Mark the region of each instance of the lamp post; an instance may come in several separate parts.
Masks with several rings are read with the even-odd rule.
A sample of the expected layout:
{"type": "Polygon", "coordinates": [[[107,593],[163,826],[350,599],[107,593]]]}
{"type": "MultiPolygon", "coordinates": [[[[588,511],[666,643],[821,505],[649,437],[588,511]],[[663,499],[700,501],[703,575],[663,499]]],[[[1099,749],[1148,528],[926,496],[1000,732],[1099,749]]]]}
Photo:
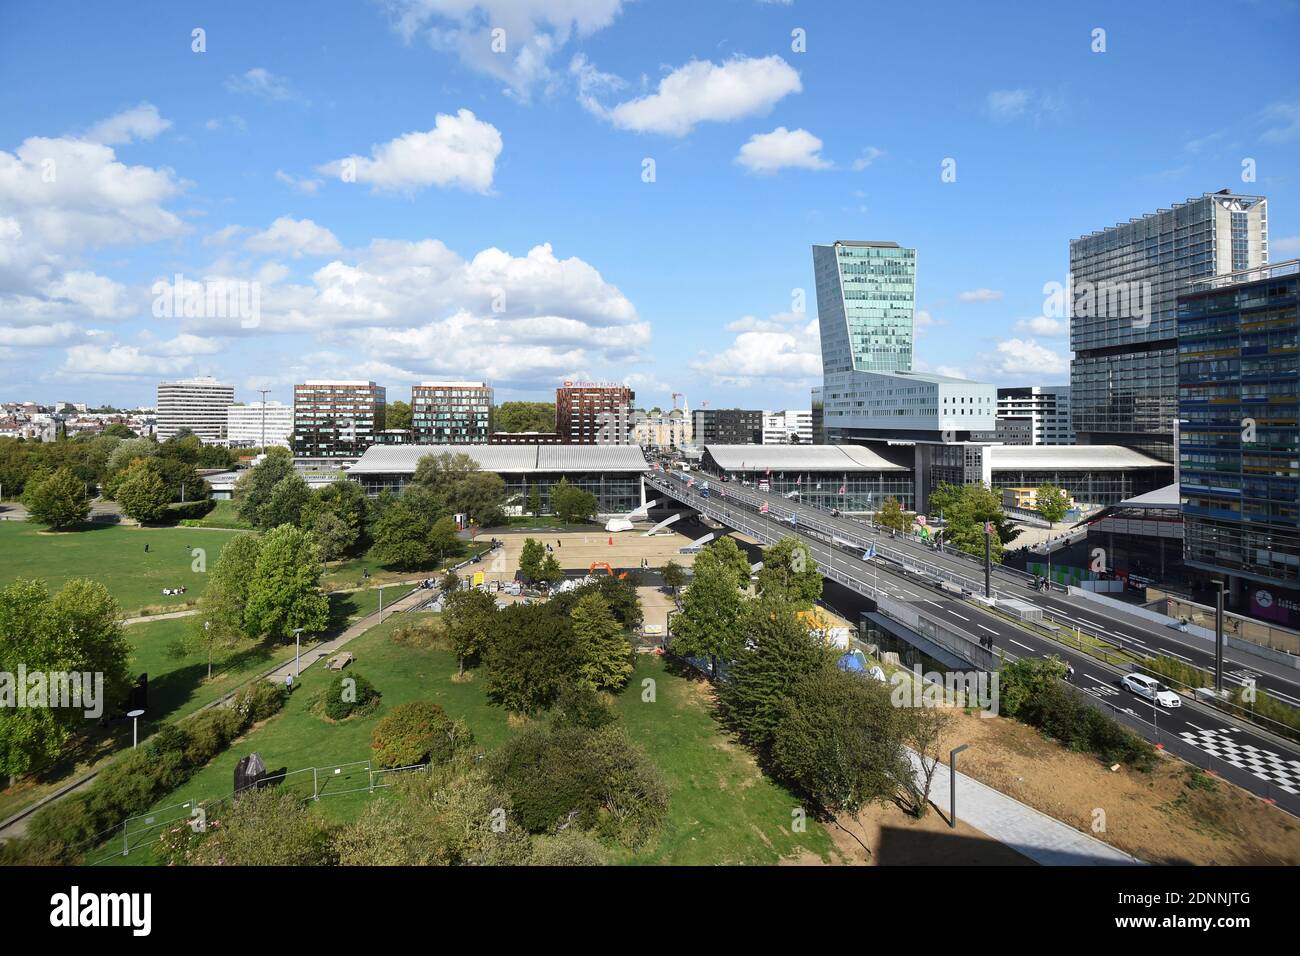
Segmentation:
{"type": "Polygon", "coordinates": [[[295,652],[295,679],[300,678],[300,636],[304,629],[301,626],[293,629],[296,647],[295,652]]]}
{"type": "Polygon", "coordinates": [[[261,408],[261,451],[264,455],[266,451],[265,435],[266,419],[266,397],[270,390],[268,389],[258,389],[262,397],[261,408]]]}
{"type": "Polygon", "coordinates": [[[144,709],[136,709],[131,711],[126,715],[133,719],[133,750],[138,746],[138,718],[144,714],[144,709]]]}
{"type": "Polygon", "coordinates": [[[970,744],[963,744],[951,750],[949,763],[950,779],[950,828],[955,828],[957,823],[956,808],[956,759],[958,754],[969,748],[970,744]]]}
{"type": "Polygon", "coordinates": [[[211,624],[210,620],[205,620],[203,625],[204,629],[204,640],[207,645],[208,655],[208,679],[211,680],[212,674],[212,647],[209,633],[211,624]]]}
{"type": "Polygon", "coordinates": [[[1223,663],[1225,583],[1222,579],[1215,579],[1213,582],[1216,587],[1215,632],[1215,689],[1216,695],[1221,694],[1223,690],[1223,663]]]}

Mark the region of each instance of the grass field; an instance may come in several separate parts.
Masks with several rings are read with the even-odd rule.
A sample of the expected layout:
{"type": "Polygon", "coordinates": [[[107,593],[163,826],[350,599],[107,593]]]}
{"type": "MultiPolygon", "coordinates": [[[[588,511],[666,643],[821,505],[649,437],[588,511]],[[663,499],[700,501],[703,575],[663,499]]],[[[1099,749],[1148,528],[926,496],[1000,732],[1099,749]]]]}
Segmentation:
{"type": "MultiPolygon", "coordinates": [[[[384,567],[380,562],[366,554],[327,565],[322,581],[322,587],[327,590],[362,587],[371,587],[392,582],[409,581],[435,576],[439,572],[435,570],[395,570],[384,567]],[[366,570],[370,573],[368,579],[363,575],[366,570]]],[[[487,543],[477,541],[469,544],[466,554],[442,565],[458,563],[467,557],[488,551],[487,543]]]]}
{"type": "MultiPolygon", "coordinates": [[[[831,852],[831,839],[820,825],[810,819],[806,834],[791,834],[791,812],[797,801],[762,775],[748,754],[725,739],[712,719],[703,686],[666,672],[662,660],[642,655],[629,686],[615,701],[624,726],[661,769],[671,789],[670,816],[660,836],[641,852],[620,854],[622,862],[654,864],[772,863],[805,850],[826,858],[831,852]],[[655,702],[642,702],[643,680],[654,681],[655,702]]],[[[383,623],[347,646],[356,656],[355,666],[384,694],[380,707],[369,715],[333,725],[309,713],[309,702],[329,681],[328,673],[315,667],[305,673],[286,709],[204,768],[180,789],[159,801],[155,810],[189,800],[222,798],[232,790],[234,767],[241,757],[256,750],[271,770],[328,767],[368,758],[372,726],[398,704],[420,698],[438,703],[451,715],[467,721],[483,751],[499,746],[512,731],[504,712],[486,701],[480,680],[454,683],[455,661],[449,651],[412,649],[395,644],[388,637],[392,629],[413,616],[404,614],[383,623]]],[[[353,818],[368,801],[385,797],[362,792],[328,796],[314,805],[320,813],[339,821],[353,818]]],[[[323,792],[367,785],[365,773],[326,774],[323,792]]],[[[147,847],[113,863],[151,863],[151,851],[147,847]]],[[[310,774],[289,779],[293,786],[311,792],[310,774]]]]}
{"type": "Polygon", "coordinates": [[[0,587],[24,576],[42,579],[53,593],[68,580],[84,576],[104,584],[118,603],[124,616],[132,616],[142,608],[181,609],[196,600],[206,588],[207,574],[195,571],[192,549],[202,549],[206,569],[212,569],[223,546],[237,532],[178,528],[142,528],[108,525],[91,525],[82,530],[63,533],[46,533],[35,523],[0,521],[0,587]],[[185,595],[163,596],[162,588],[186,587],[185,595]]]}
{"type": "Polygon", "coordinates": [[[193,519],[198,527],[246,530],[252,529],[249,524],[238,516],[236,502],[229,500],[217,500],[212,510],[201,519],[193,519]]]}

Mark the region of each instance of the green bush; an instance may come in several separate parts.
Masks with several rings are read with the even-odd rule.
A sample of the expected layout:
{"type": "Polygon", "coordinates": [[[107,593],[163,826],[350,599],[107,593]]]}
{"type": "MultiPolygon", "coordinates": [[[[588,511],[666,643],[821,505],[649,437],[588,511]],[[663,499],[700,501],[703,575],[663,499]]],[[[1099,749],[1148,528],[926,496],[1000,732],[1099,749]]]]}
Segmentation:
{"type": "Polygon", "coordinates": [[[241,731],[249,725],[266,719],[279,712],[287,698],[288,691],[282,684],[266,681],[256,681],[235,695],[230,706],[247,721],[241,728],[241,731]]]}
{"type": "Polygon", "coordinates": [[[472,735],[462,721],[452,721],[439,705],[422,701],[414,701],[397,706],[392,712],[377,723],[371,735],[375,761],[382,767],[404,767],[428,762],[439,764],[447,762],[457,751],[473,741],[472,735]]]}
{"type": "Polygon", "coordinates": [[[212,499],[200,499],[198,500],[170,504],[164,514],[162,520],[166,522],[173,522],[182,523],[192,521],[198,521],[211,512],[216,507],[216,501],[212,499]]]}
{"type": "Polygon", "coordinates": [[[562,687],[551,710],[551,720],[556,727],[581,727],[591,729],[597,729],[614,722],[617,718],[612,709],[605,703],[600,694],[589,685],[575,682],[562,687]]]}
{"type": "Polygon", "coordinates": [[[340,673],[334,677],[324,694],[323,709],[326,715],[332,720],[338,721],[346,719],[354,714],[365,713],[379,701],[380,694],[369,681],[359,672],[353,671],[349,673],[340,673]]]}

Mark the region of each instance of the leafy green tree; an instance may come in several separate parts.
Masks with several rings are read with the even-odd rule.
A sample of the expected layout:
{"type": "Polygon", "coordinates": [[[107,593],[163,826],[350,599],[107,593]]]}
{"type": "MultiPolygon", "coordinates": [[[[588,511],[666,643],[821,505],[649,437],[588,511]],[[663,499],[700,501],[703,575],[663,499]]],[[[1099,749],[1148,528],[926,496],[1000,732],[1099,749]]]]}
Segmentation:
{"type": "Polygon", "coordinates": [[[386,403],[384,428],[389,429],[410,429],[412,425],[412,410],[409,404],[399,400],[386,403]]]}
{"type": "Polygon", "coordinates": [[[501,403],[492,410],[492,430],[497,431],[515,433],[528,431],[551,432],[555,430],[555,403],[518,401],[501,403]]]}
{"type": "Polygon", "coordinates": [[[124,439],[136,438],[136,433],[127,426],[120,423],[113,423],[105,428],[101,434],[106,436],[124,439]]]}
{"type": "Polygon", "coordinates": [[[463,453],[456,454],[445,452],[425,456],[420,459],[407,491],[417,488],[429,492],[442,513],[464,513],[481,525],[497,524],[502,520],[506,494],[504,481],[496,474],[482,471],[475,460],[463,453]]]}
{"type": "Polygon", "coordinates": [[[615,690],[624,686],[633,669],[633,650],[623,631],[622,627],[602,597],[597,592],[582,597],[570,611],[571,626],[580,661],[579,672],[588,685],[597,690],[615,690]]]}
{"type": "Polygon", "coordinates": [[[697,555],[693,564],[693,572],[697,573],[702,565],[716,565],[724,569],[734,578],[739,589],[746,592],[749,588],[751,577],[751,565],[749,559],[733,538],[728,536],[716,540],[708,545],[697,555]]]}
{"type": "Polygon", "coordinates": [[[130,648],[118,619],[118,607],[103,585],[82,578],[69,581],[52,598],[42,582],[27,579],[15,581],[0,592],[0,674],[12,675],[0,684],[0,778],[21,776],[60,756],[72,735],[85,725],[88,713],[100,706],[105,714],[127,690],[130,648]],[[38,706],[37,689],[29,681],[26,707],[15,706],[13,682],[22,667],[28,675],[40,673],[47,675],[42,693],[47,695],[54,689],[47,677],[58,672],[103,674],[102,696],[97,702],[86,699],[56,700],[46,695],[47,706],[38,706]]]}
{"type": "Polygon", "coordinates": [[[552,487],[550,497],[552,510],[564,523],[575,524],[587,522],[595,516],[598,510],[598,501],[594,494],[569,484],[565,477],[552,487]]]}
{"type": "Polygon", "coordinates": [[[295,628],[301,628],[308,633],[317,633],[324,630],[328,622],[328,599],[320,590],[319,583],[323,568],[314,543],[308,534],[289,525],[282,525],[265,533],[250,587],[244,620],[251,634],[291,640],[295,628]]]}
{"type": "Polygon", "coordinates": [[[356,531],[333,512],[324,511],[317,514],[312,524],[307,527],[319,550],[322,561],[329,562],[338,559],[356,542],[356,531]]]}
{"type": "Polygon", "coordinates": [[[675,598],[686,582],[686,573],[682,565],[671,559],[661,567],[661,577],[664,585],[670,589],[675,598]]]}
{"type": "Polygon", "coordinates": [[[72,527],[86,520],[91,507],[85,495],[84,485],[68,468],[60,468],[55,471],[29,484],[24,493],[24,502],[32,519],[56,529],[72,527]]]}
{"type": "Polygon", "coordinates": [[[541,580],[542,563],[546,555],[545,549],[541,543],[531,538],[527,538],[520,552],[519,569],[526,583],[533,583],[541,580]]]}
{"type": "Polygon", "coordinates": [[[727,724],[762,755],[768,752],[786,700],[795,684],[805,676],[833,666],[835,655],[826,645],[812,634],[809,625],[799,614],[799,608],[783,591],[765,591],[746,606],[741,626],[747,639],[730,668],[727,682],[720,687],[720,699],[727,724]]]}
{"type": "MultiPolygon", "coordinates": [[[[114,476],[125,470],[136,459],[156,457],[158,453],[158,444],[151,438],[145,437],[122,440],[113,450],[107,461],[107,480],[110,484],[114,476]]],[[[106,483],[106,495],[109,487],[106,483]]]]}
{"type": "Polygon", "coordinates": [[[795,537],[786,537],[762,551],[763,566],[758,573],[758,585],[760,592],[778,591],[788,596],[801,607],[811,607],[821,596],[823,588],[823,579],[808,547],[795,537]]]}
{"type": "Polygon", "coordinates": [[[359,483],[342,478],[314,491],[302,508],[302,527],[312,528],[321,514],[328,513],[340,519],[352,532],[351,538],[345,547],[345,551],[355,546],[365,531],[367,520],[368,500],[359,483]]]}
{"type": "Polygon", "coordinates": [[[705,559],[714,546],[709,546],[697,556],[692,580],[684,595],[681,612],[674,621],[672,649],[676,654],[710,658],[712,675],[717,676],[718,659],[733,660],[744,646],[744,637],[740,625],[745,600],[740,590],[737,569],[725,556],[715,560],[705,559]]]}
{"type": "Polygon", "coordinates": [[[259,509],[258,518],[263,529],[272,528],[286,524],[302,527],[303,510],[312,494],[305,480],[295,472],[283,477],[273,488],[267,502],[259,509]]]}
{"type": "Polygon", "coordinates": [[[526,497],[525,511],[535,517],[540,517],[542,509],[542,501],[540,490],[536,484],[533,484],[530,489],[526,497]]]}
{"type": "Polygon", "coordinates": [[[518,713],[533,714],[550,707],[563,686],[578,679],[579,661],[568,619],[549,603],[511,605],[497,613],[494,630],[484,652],[487,695],[492,702],[518,713]]]}
{"type": "Polygon", "coordinates": [[[268,503],[277,484],[293,472],[292,458],[284,455],[269,454],[266,458],[250,469],[237,480],[234,491],[234,498],[237,503],[239,517],[256,528],[263,529],[270,526],[262,521],[261,511],[268,503]]]}
{"type": "Polygon", "coordinates": [[[996,491],[982,484],[963,485],[957,497],[945,512],[947,543],[982,559],[984,553],[986,524],[992,524],[994,533],[991,537],[990,549],[993,562],[1001,562],[1004,551],[1004,545],[1019,534],[1002,512],[1000,499],[996,491]]]}
{"type": "Polygon", "coordinates": [[[123,472],[123,479],[118,485],[116,499],[122,510],[127,516],[143,524],[156,522],[166,513],[170,497],[152,459],[137,459],[123,472]]]}
{"type": "Polygon", "coordinates": [[[541,563],[538,570],[538,581],[548,586],[553,586],[561,582],[564,578],[564,573],[558,561],[553,554],[546,554],[541,563]]]}
{"type": "Polygon", "coordinates": [[[310,811],[300,796],[280,788],[268,787],[247,791],[226,808],[210,824],[191,852],[188,863],[197,866],[323,866],[336,864],[337,858],[333,848],[331,824],[319,815],[310,811]]]}
{"type": "Polygon", "coordinates": [[[459,675],[463,675],[466,661],[479,655],[492,631],[497,610],[495,600],[488,592],[477,589],[471,589],[466,591],[454,591],[449,595],[442,616],[448,641],[457,658],[459,675]]]}
{"type": "Polygon", "coordinates": [[[897,498],[890,496],[883,502],[881,510],[875,514],[874,519],[876,524],[888,530],[892,530],[898,533],[906,533],[911,529],[913,522],[912,516],[905,512],[897,498]]]}
{"type": "Polygon", "coordinates": [[[1036,508],[1043,519],[1048,521],[1051,527],[1064,518],[1069,509],[1070,503],[1070,496],[1064,489],[1051,483],[1044,483],[1037,488],[1036,495],[1036,508]]]}
{"type": "Polygon", "coordinates": [[[208,586],[200,600],[200,613],[195,619],[205,634],[195,636],[204,647],[221,646],[252,635],[245,617],[249,594],[262,544],[261,536],[249,533],[235,536],[222,549],[218,559],[210,574],[208,586]],[[211,625],[203,630],[204,623],[211,625]]]}
{"type": "Polygon", "coordinates": [[[418,495],[409,496],[404,494],[384,510],[374,531],[374,542],[369,553],[386,565],[406,569],[429,569],[447,557],[463,553],[465,544],[460,540],[453,520],[447,516],[431,521],[420,507],[418,495]]]}

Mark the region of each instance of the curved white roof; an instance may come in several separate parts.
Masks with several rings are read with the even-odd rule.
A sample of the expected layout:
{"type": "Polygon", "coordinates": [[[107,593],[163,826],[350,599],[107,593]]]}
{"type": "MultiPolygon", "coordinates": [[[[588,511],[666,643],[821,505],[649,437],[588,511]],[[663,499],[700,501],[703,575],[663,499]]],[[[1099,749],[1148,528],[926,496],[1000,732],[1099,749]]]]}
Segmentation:
{"type": "Polygon", "coordinates": [[[372,445],[348,471],[349,476],[361,474],[393,474],[414,473],[420,459],[426,456],[446,453],[469,455],[485,471],[500,473],[565,472],[601,471],[642,472],[649,467],[638,446],[566,445],[498,445],[406,444],[402,445],[372,445]]]}
{"type": "Polygon", "coordinates": [[[990,445],[987,450],[992,471],[1011,470],[1091,470],[1104,471],[1161,468],[1172,469],[1172,464],[1151,457],[1128,447],[1115,445],[990,445]]]}
{"type": "Polygon", "coordinates": [[[706,444],[706,450],[720,468],[729,471],[761,471],[769,468],[775,470],[844,472],[849,471],[909,471],[907,467],[892,462],[864,446],[852,445],[736,445],[706,444]]]}

